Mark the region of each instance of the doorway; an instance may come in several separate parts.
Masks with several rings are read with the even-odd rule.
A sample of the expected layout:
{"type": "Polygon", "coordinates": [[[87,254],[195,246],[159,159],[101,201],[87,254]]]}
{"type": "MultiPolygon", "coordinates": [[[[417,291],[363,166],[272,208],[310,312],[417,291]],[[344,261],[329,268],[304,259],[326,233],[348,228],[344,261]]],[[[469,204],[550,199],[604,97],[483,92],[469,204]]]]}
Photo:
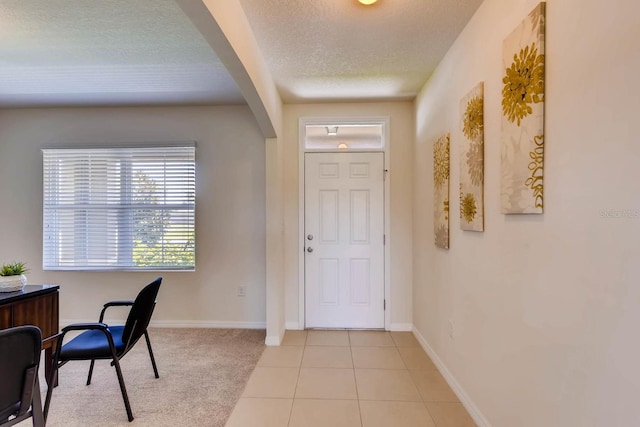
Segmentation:
{"type": "Polygon", "coordinates": [[[304,156],[304,281],[305,328],[324,328],[383,329],[385,325],[385,198],[384,189],[385,161],[383,152],[306,152],[304,156]]]}

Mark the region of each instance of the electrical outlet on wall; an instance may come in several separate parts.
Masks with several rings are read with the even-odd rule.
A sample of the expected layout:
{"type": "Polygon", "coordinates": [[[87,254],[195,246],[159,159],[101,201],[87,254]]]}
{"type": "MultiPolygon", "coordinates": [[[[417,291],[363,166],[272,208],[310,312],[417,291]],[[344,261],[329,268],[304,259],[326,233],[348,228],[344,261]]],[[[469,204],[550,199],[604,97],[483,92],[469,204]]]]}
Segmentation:
{"type": "Polygon", "coordinates": [[[245,297],[246,295],[246,286],[238,286],[237,291],[237,296],[241,297],[245,297]]]}

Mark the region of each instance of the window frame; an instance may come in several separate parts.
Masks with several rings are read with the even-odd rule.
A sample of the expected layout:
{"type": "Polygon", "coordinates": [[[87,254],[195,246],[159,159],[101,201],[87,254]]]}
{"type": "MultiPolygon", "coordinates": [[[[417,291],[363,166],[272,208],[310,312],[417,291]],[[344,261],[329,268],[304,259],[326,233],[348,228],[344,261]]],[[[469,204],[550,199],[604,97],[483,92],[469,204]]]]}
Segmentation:
{"type": "Polygon", "coordinates": [[[196,188],[196,142],[181,143],[93,147],[43,148],[43,226],[42,267],[44,271],[196,271],[196,241],[195,218],[196,188]],[[146,250],[137,246],[136,237],[147,236],[148,230],[144,230],[144,215],[152,215],[151,221],[160,221],[160,225],[155,225],[156,242],[146,250]],[[146,188],[139,194],[153,195],[153,202],[135,203],[137,174],[140,170],[144,179],[151,181],[151,189],[146,188]],[[160,257],[160,261],[149,265],[136,265],[136,250],[140,258],[150,253],[160,257]],[[106,231],[97,240],[94,233],[103,229],[89,223],[104,221],[106,231]],[[93,165],[97,159],[106,165],[103,171],[93,165]],[[104,173],[104,183],[94,177],[95,173],[104,173]],[[63,225],[62,214],[73,219],[63,225]],[[61,235],[66,231],[73,235],[65,240],[61,235]],[[61,248],[73,254],[65,259],[61,248]],[[167,231],[173,229],[173,238],[167,238],[167,231]],[[167,222],[172,214],[176,215],[173,223],[167,222]],[[66,189],[61,188],[61,179],[68,185],[66,189]],[[155,198],[156,194],[162,195],[159,204],[155,198]],[[104,246],[104,251],[96,250],[97,246],[104,246]],[[101,185],[108,189],[93,190],[101,185]],[[91,253],[99,255],[91,260],[91,253]],[[69,165],[63,165],[63,160],[68,160],[69,165]],[[136,218],[142,218],[141,223],[136,223],[136,218]],[[156,191],[158,178],[160,190],[156,191]]]}

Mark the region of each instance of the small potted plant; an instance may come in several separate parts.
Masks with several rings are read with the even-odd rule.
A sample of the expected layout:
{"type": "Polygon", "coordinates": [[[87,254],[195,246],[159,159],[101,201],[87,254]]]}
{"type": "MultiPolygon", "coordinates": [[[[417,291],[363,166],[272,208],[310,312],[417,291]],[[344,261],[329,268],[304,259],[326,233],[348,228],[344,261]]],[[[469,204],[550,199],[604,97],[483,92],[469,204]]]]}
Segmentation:
{"type": "Polygon", "coordinates": [[[0,269],[0,292],[12,292],[21,290],[27,284],[27,277],[24,275],[28,270],[23,262],[12,262],[14,263],[4,264],[0,269]]]}

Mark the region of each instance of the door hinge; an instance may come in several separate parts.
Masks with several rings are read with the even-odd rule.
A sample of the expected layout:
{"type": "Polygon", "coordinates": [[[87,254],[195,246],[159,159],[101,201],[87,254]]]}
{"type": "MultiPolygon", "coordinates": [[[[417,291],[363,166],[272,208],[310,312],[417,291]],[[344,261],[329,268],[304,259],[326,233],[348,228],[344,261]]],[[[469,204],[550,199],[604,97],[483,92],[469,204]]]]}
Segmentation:
{"type": "Polygon", "coordinates": [[[384,299],[383,302],[383,310],[386,310],[386,299],[384,299]]]}
{"type": "Polygon", "coordinates": [[[383,172],[383,181],[386,181],[386,178],[389,171],[387,170],[389,169],[384,169],[383,172]]]}
{"type": "Polygon", "coordinates": [[[386,245],[386,234],[383,234],[383,245],[386,245]]]}

